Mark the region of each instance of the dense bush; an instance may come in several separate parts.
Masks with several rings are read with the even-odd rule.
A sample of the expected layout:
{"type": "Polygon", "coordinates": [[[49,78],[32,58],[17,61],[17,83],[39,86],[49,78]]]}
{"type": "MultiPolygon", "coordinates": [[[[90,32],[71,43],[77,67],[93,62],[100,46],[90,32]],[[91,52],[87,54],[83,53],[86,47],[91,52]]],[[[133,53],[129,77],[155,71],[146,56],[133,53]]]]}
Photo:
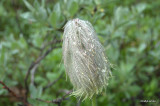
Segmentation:
{"type": "MultiPolygon", "coordinates": [[[[62,60],[62,52],[61,45],[62,47],[63,28],[66,22],[69,20],[77,17],[81,19],[90,21],[94,27],[97,33],[101,43],[105,46],[106,54],[113,65],[113,78],[110,80],[108,88],[101,94],[97,98],[97,102],[98,106],[113,106],[144,105],[142,104],[151,105],[158,105],[160,100],[160,76],[160,19],[160,1],[156,0],[152,1],[148,0],[122,0],[124,1],[116,0],[71,0],[22,0],[1,0],[0,3],[0,81],[2,81],[13,91],[18,95],[24,97],[27,89],[25,82],[26,81],[29,91],[27,96],[28,98],[28,102],[36,106],[47,106],[54,105],[36,100],[38,98],[45,100],[51,100],[62,97],[64,95],[70,90],[72,90],[72,86],[69,80],[66,80],[65,72],[62,60]],[[156,102],[147,103],[141,102],[143,100],[155,100],[156,102]],[[28,80],[25,80],[28,70],[30,70],[28,80]],[[55,83],[49,87],[45,86],[55,81],[55,83]],[[40,61],[36,59],[42,59],[40,61]]],[[[20,104],[22,103],[16,100],[9,92],[0,85],[0,106],[10,106],[20,104]]],[[[79,100],[74,97],[70,97],[69,99],[62,102],[62,105],[69,106],[75,106],[79,100]]],[[[90,99],[80,103],[83,106],[90,106],[90,99]]]]}

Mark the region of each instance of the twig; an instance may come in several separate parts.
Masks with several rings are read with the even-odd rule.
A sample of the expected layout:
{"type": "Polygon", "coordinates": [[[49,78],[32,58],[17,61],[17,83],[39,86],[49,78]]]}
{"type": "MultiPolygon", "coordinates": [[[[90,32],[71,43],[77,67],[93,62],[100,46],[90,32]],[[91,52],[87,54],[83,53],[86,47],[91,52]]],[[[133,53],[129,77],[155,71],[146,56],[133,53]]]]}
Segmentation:
{"type": "Polygon", "coordinates": [[[65,95],[60,98],[55,99],[50,101],[43,100],[38,98],[36,100],[47,103],[51,103],[56,104],[59,106],[61,105],[62,101],[70,99],[65,97],[70,94],[71,92],[72,94],[72,90],[71,90],[69,91],[65,94],[65,95]]]}
{"type": "Polygon", "coordinates": [[[62,79],[63,74],[63,72],[58,78],[44,87],[43,86],[43,91],[48,88],[55,84],[61,77],[62,79]]]}
{"type": "Polygon", "coordinates": [[[34,65],[36,66],[31,70],[31,82],[34,86],[34,79],[35,73],[37,69],[39,64],[34,65]]]}
{"type": "Polygon", "coordinates": [[[4,89],[5,89],[13,96],[17,98],[19,97],[9,88],[1,81],[0,80],[0,84],[2,84],[4,89]]]}
{"type": "MultiPolygon", "coordinates": [[[[34,76],[38,67],[39,64],[34,64],[36,65],[32,68],[31,73],[31,83],[34,84],[34,76]]],[[[50,45],[55,44],[55,42],[54,37],[53,40],[50,42],[46,44],[42,45],[42,47],[38,50],[42,51],[40,53],[41,56],[43,52],[46,47],[50,45]]],[[[60,42],[61,41],[56,41],[56,42],[60,42]]]]}
{"type": "MultiPolygon", "coordinates": [[[[26,91],[25,96],[26,101],[27,101],[27,97],[29,90],[28,83],[27,82],[32,69],[34,69],[37,65],[38,64],[42,61],[40,60],[43,60],[54,48],[58,48],[55,46],[54,47],[50,47],[46,52],[38,57],[35,62],[33,62],[30,66],[28,70],[24,81],[25,83],[25,87],[26,91]]],[[[54,40],[53,42],[55,42],[52,44],[55,44],[61,41],[54,40]]]]}
{"type": "Polygon", "coordinates": [[[78,99],[78,101],[76,105],[76,106],[80,106],[81,102],[81,99],[78,99]]]}
{"type": "Polygon", "coordinates": [[[41,51],[41,48],[36,46],[30,42],[28,42],[28,45],[34,48],[39,51],[41,51]]]}
{"type": "MultiPolygon", "coordinates": [[[[52,41],[42,46],[40,49],[42,51],[48,46],[54,44],[55,44],[55,40],[53,39],[52,41]]],[[[56,43],[59,42],[61,41],[56,41],[56,43]]]]}
{"type": "Polygon", "coordinates": [[[12,96],[16,98],[16,99],[24,104],[23,106],[30,106],[32,105],[28,103],[24,98],[25,97],[21,97],[19,96],[8,87],[4,82],[0,81],[0,84],[4,86],[2,87],[7,90],[12,96]]]}

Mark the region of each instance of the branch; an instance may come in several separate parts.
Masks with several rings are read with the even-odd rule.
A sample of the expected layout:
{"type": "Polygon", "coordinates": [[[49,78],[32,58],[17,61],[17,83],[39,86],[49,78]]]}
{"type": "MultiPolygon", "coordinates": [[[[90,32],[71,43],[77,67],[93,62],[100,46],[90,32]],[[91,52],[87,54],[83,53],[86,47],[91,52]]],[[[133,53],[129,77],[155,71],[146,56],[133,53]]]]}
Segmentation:
{"type": "Polygon", "coordinates": [[[43,86],[43,91],[48,88],[55,84],[61,77],[62,79],[63,73],[61,73],[61,75],[55,80],[44,87],[43,86]]]}
{"type": "Polygon", "coordinates": [[[41,51],[41,48],[36,46],[30,42],[28,42],[28,45],[34,48],[39,51],[41,51]]]}
{"type": "Polygon", "coordinates": [[[37,69],[39,64],[36,64],[32,70],[31,71],[31,82],[34,86],[34,79],[35,73],[37,69]]]}
{"type": "Polygon", "coordinates": [[[38,98],[36,100],[47,103],[51,103],[56,104],[59,106],[61,105],[61,103],[65,100],[66,100],[70,99],[65,97],[68,96],[71,92],[72,94],[72,90],[71,90],[69,91],[65,94],[65,95],[60,98],[55,99],[50,101],[43,100],[38,98]]]}
{"type": "MultiPolygon", "coordinates": [[[[25,99],[27,102],[27,97],[29,90],[28,83],[27,82],[32,69],[35,69],[33,68],[37,67],[38,64],[51,52],[52,52],[53,49],[58,47],[54,46],[54,47],[50,47],[46,52],[38,57],[35,61],[36,62],[33,62],[30,66],[28,70],[24,81],[25,83],[25,87],[26,91],[25,95],[25,99]]],[[[53,43],[51,44],[55,44],[61,41],[56,40],[53,40],[53,43]]]]}
{"type": "Polygon", "coordinates": [[[28,103],[24,98],[25,97],[21,97],[19,96],[8,87],[4,82],[0,81],[0,84],[4,86],[2,87],[7,90],[12,96],[16,98],[16,99],[24,104],[24,106],[30,106],[32,105],[28,103]]]}
{"type": "Polygon", "coordinates": [[[76,105],[76,106],[80,106],[81,102],[81,99],[78,99],[78,101],[76,105]]]}
{"type": "Polygon", "coordinates": [[[42,45],[41,49],[39,50],[43,51],[47,46],[52,45],[56,43],[62,42],[59,40],[54,41],[56,40],[52,40],[52,41],[46,44],[42,45]]]}

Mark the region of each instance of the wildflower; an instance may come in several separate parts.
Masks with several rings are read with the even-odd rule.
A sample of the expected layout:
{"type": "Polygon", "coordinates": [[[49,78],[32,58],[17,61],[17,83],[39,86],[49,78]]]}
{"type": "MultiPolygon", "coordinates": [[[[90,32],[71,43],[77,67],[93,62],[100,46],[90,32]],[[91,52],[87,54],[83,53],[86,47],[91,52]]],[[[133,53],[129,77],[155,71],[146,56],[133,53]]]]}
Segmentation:
{"type": "Polygon", "coordinates": [[[111,75],[110,66],[110,65],[107,59],[104,54],[104,49],[100,42],[99,41],[94,29],[91,24],[87,21],[82,20],[78,19],[75,19],[68,21],[64,28],[63,43],[63,54],[64,64],[66,72],[70,79],[70,80],[74,87],[74,92],[71,94],[79,97],[83,97],[84,99],[89,98],[93,98],[91,97],[95,94],[99,94],[108,83],[108,80],[111,75]]]}

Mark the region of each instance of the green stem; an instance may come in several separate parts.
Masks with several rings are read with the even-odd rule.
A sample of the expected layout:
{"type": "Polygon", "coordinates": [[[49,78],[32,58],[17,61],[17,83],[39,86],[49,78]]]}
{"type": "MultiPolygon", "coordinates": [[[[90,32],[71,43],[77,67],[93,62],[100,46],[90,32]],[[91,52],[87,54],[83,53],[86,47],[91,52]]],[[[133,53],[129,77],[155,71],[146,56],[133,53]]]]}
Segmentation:
{"type": "Polygon", "coordinates": [[[92,98],[92,106],[96,106],[96,96],[95,94],[92,98]]]}

